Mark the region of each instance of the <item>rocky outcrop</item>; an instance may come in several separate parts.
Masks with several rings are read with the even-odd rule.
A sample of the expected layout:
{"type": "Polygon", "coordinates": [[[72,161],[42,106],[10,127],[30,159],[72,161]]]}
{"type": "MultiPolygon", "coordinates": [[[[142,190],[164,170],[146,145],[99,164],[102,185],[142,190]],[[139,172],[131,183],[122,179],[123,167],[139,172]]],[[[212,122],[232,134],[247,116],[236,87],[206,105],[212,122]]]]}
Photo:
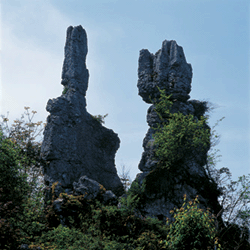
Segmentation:
{"type": "MultiPolygon", "coordinates": [[[[181,207],[185,193],[188,200],[194,199],[198,194],[201,207],[205,208],[210,207],[214,213],[218,213],[221,208],[217,200],[219,192],[215,183],[208,176],[204,167],[207,162],[207,154],[209,147],[204,148],[200,147],[193,150],[174,163],[171,169],[174,169],[174,178],[171,177],[167,169],[156,168],[160,163],[155,154],[155,146],[153,135],[160,124],[168,122],[168,117],[163,122],[155,111],[154,104],[149,107],[147,115],[147,121],[149,129],[143,141],[143,145],[144,151],[138,168],[143,172],[137,175],[136,180],[141,186],[144,179],[147,183],[145,191],[144,204],[141,205],[141,213],[148,216],[162,218],[171,218],[169,211],[176,207],[181,207]]],[[[192,114],[197,121],[203,116],[207,109],[206,102],[202,102],[195,100],[189,100],[189,94],[191,90],[192,68],[186,61],[182,47],[178,46],[175,41],[165,41],[162,43],[162,47],[155,55],[144,49],[140,51],[138,74],[138,84],[139,94],[146,103],[153,103],[159,101],[160,94],[159,89],[164,90],[167,95],[171,95],[170,99],[173,103],[170,112],[175,113],[180,112],[185,115],[192,114]]],[[[205,125],[204,129],[209,129],[208,125],[205,125]]]]}
{"type": "Polygon", "coordinates": [[[73,183],[74,189],[74,195],[84,195],[84,198],[88,200],[92,200],[98,198],[104,204],[111,204],[115,205],[118,203],[117,198],[113,193],[112,191],[108,190],[108,191],[101,185],[97,182],[88,178],[87,176],[82,176],[77,183],[75,182],[73,183]]]}
{"type": "Polygon", "coordinates": [[[190,93],[191,89],[192,69],[191,65],[186,62],[185,56],[182,47],[178,46],[175,41],[169,41],[165,40],[162,45],[162,47],[155,55],[151,54],[148,50],[144,49],[140,51],[139,61],[138,76],[138,84],[139,94],[143,99],[146,103],[152,103],[153,99],[161,97],[157,87],[165,90],[167,95],[172,94],[172,100],[176,99],[180,101],[185,101],[190,98],[188,94],[190,93]]]}
{"type": "Polygon", "coordinates": [[[85,97],[88,84],[89,73],[86,67],[87,43],[87,38],[85,30],[80,26],[75,27],[69,27],[67,30],[67,37],[65,47],[65,57],[63,65],[62,78],[61,84],[65,87],[61,96],[57,98],[49,100],[45,109],[51,114],[47,118],[47,123],[44,133],[44,138],[41,151],[43,159],[50,163],[45,167],[44,174],[45,184],[50,187],[57,181],[65,192],[71,192],[73,189],[73,183],[79,181],[80,177],[85,176],[103,185],[105,189],[110,190],[117,195],[123,194],[123,186],[117,174],[114,160],[116,152],[119,147],[120,141],[116,133],[111,130],[104,127],[99,120],[87,112],[86,107],[86,101],[85,97]]]}
{"type": "MultiPolygon", "coordinates": [[[[93,201],[98,201],[105,205],[117,205],[118,201],[117,196],[111,191],[106,189],[99,183],[91,179],[86,176],[81,176],[78,182],[73,182],[73,190],[66,193],[64,193],[62,186],[58,184],[54,185],[53,191],[53,195],[58,198],[52,201],[53,213],[57,219],[57,223],[59,223],[63,226],[70,226],[70,218],[74,218],[75,221],[79,220],[78,217],[79,213],[81,213],[83,208],[87,209],[93,201]],[[78,206],[75,205],[78,204],[78,206]]],[[[52,224],[52,226],[56,226],[59,224],[52,224]]]]}

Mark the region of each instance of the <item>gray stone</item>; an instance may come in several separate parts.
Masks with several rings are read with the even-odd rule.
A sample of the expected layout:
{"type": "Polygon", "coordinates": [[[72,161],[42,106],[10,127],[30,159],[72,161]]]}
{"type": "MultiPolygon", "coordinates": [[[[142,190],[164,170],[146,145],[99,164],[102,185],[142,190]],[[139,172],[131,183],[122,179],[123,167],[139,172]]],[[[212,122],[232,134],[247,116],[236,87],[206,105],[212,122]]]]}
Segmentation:
{"type": "Polygon", "coordinates": [[[118,200],[114,193],[111,191],[109,190],[107,191],[102,195],[103,199],[102,203],[105,205],[116,205],[118,204],[118,200]]]}
{"type": "Polygon", "coordinates": [[[185,101],[189,99],[189,94],[191,90],[192,69],[191,65],[186,62],[185,56],[182,47],[177,45],[176,41],[169,41],[165,40],[162,44],[162,48],[154,55],[149,52],[148,50],[144,49],[140,51],[139,61],[138,76],[138,84],[139,94],[143,99],[146,103],[152,103],[153,99],[160,97],[159,92],[157,87],[166,91],[167,95],[172,94],[172,100],[176,99],[181,101],[185,101]]]}
{"type": "Polygon", "coordinates": [[[100,195],[103,188],[98,182],[88,178],[87,176],[82,176],[79,180],[78,182],[74,182],[73,185],[73,187],[75,195],[84,195],[84,198],[89,200],[90,199],[96,199],[98,195],[100,195]]]}
{"type": "MultiPolygon", "coordinates": [[[[171,219],[171,214],[168,212],[175,207],[180,207],[183,203],[183,195],[187,194],[187,200],[193,199],[198,195],[200,203],[200,207],[205,209],[210,206],[212,212],[217,213],[222,209],[217,200],[220,193],[215,183],[208,176],[205,169],[209,147],[194,148],[187,154],[183,153],[181,158],[176,161],[171,167],[175,174],[173,179],[169,178],[169,173],[167,169],[163,169],[157,168],[159,164],[159,160],[155,154],[156,147],[153,136],[159,125],[168,122],[169,117],[163,116],[163,122],[155,111],[155,106],[151,105],[148,110],[147,115],[148,131],[143,141],[143,146],[144,150],[138,167],[142,172],[138,174],[135,181],[142,185],[143,181],[146,181],[146,187],[143,198],[144,204],[141,204],[140,211],[143,216],[156,217],[165,220],[167,217],[171,219]]],[[[173,103],[170,110],[171,114],[180,112],[185,115],[193,115],[195,120],[199,120],[204,115],[208,108],[206,102],[194,100],[188,100],[191,89],[192,69],[191,65],[186,62],[185,56],[182,47],[178,46],[175,41],[168,41],[164,40],[162,47],[155,55],[144,49],[140,51],[138,74],[138,84],[139,94],[146,103],[154,103],[159,101],[160,93],[158,89],[164,90],[167,95],[172,95],[170,99],[173,103]]],[[[204,125],[204,129],[210,129],[208,125],[204,125]]]]}
{"type": "Polygon", "coordinates": [[[58,214],[62,212],[62,206],[61,208],[63,201],[63,199],[62,198],[58,198],[54,201],[53,202],[53,208],[56,214],[57,213],[58,214]]]}
{"type": "Polygon", "coordinates": [[[117,204],[117,198],[115,194],[110,190],[107,190],[99,183],[98,182],[88,178],[87,176],[82,176],[79,180],[78,182],[74,182],[73,185],[74,195],[84,195],[85,200],[92,200],[97,199],[103,203],[104,204],[117,204]]]}
{"type": "MultiPolygon", "coordinates": [[[[73,190],[69,192],[70,196],[75,198],[80,197],[79,202],[81,202],[85,207],[90,205],[94,201],[98,200],[100,202],[104,205],[118,205],[118,200],[115,194],[111,191],[104,188],[101,184],[96,181],[91,179],[86,176],[81,176],[78,182],[73,182],[73,190]]],[[[77,219],[80,212],[77,208],[69,210],[63,206],[67,203],[67,198],[66,200],[61,196],[54,200],[52,204],[53,206],[53,210],[57,218],[59,218],[60,224],[65,227],[70,225],[69,218],[71,217],[77,219]]]]}
{"type": "MultiPolygon", "coordinates": [[[[29,250],[32,249],[28,247],[30,246],[27,244],[23,244],[17,249],[20,250],[29,250]]],[[[36,250],[42,250],[42,248],[38,247],[33,248],[35,247],[31,248],[33,249],[36,250]]]]}
{"type": "Polygon", "coordinates": [[[65,57],[63,65],[62,78],[62,84],[65,88],[63,94],[57,98],[49,100],[45,109],[51,114],[47,118],[47,124],[45,128],[41,152],[43,159],[50,162],[45,168],[44,173],[45,184],[51,187],[54,182],[59,182],[61,189],[67,189],[72,190],[74,182],[78,181],[80,177],[85,175],[103,185],[106,189],[111,190],[117,195],[123,194],[123,186],[117,174],[114,160],[116,152],[119,147],[120,141],[116,133],[112,130],[105,127],[86,111],[86,101],[85,97],[88,84],[89,73],[86,67],[87,43],[87,38],[85,30],[80,26],[75,27],[69,27],[67,31],[67,37],[65,47],[65,57]]]}
{"type": "Polygon", "coordinates": [[[83,93],[84,97],[88,86],[88,80],[89,74],[85,63],[88,50],[87,47],[87,38],[86,31],[80,26],[74,27],[70,26],[67,30],[67,35],[65,47],[65,59],[63,64],[62,79],[62,85],[66,86],[71,84],[75,87],[77,92],[83,93]]]}

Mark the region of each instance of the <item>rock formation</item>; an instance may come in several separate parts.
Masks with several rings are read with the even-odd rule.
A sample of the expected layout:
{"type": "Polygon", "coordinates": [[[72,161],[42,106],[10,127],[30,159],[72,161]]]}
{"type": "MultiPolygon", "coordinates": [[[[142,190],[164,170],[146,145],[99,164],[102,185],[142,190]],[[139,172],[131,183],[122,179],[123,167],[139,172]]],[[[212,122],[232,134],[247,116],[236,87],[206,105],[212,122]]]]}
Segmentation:
{"type": "MultiPolygon", "coordinates": [[[[150,184],[146,185],[144,204],[141,207],[141,213],[147,216],[156,217],[163,219],[167,217],[171,218],[169,211],[176,207],[181,207],[183,200],[183,195],[186,194],[188,200],[194,199],[198,194],[201,206],[204,208],[210,207],[214,213],[218,213],[221,208],[217,200],[219,193],[216,185],[208,176],[204,167],[207,162],[207,154],[209,147],[203,149],[199,148],[192,151],[192,154],[186,155],[177,163],[172,167],[176,173],[174,179],[170,180],[168,170],[152,171],[157,169],[159,161],[155,155],[155,147],[153,135],[158,125],[162,123],[155,111],[155,106],[151,105],[148,110],[147,115],[147,122],[150,127],[144,139],[143,144],[144,151],[138,168],[143,172],[137,175],[136,179],[141,186],[144,179],[150,180],[150,184]]],[[[202,102],[195,100],[187,100],[190,98],[189,94],[191,90],[192,68],[186,61],[182,47],[178,46],[175,41],[169,41],[165,40],[162,44],[162,47],[155,55],[144,49],[140,51],[138,74],[138,84],[139,94],[146,103],[152,103],[159,100],[160,94],[159,89],[164,90],[167,95],[171,95],[170,100],[174,103],[170,111],[172,113],[182,112],[184,115],[193,114],[195,119],[200,119],[204,114],[207,109],[206,102],[202,102]]],[[[205,129],[210,128],[206,125],[205,129]]]]}
{"type": "Polygon", "coordinates": [[[119,146],[120,141],[116,133],[111,130],[104,127],[99,120],[88,113],[86,109],[86,101],[85,97],[88,84],[89,73],[86,67],[87,43],[87,38],[85,30],[80,26],[68,28],[65,49],[65,56],[62,73],[62,79],[61,83],[64,87],[63,95],[55,99],[50,99],[47,104],[46,109],[50,114],[47,118],[47,123],[44,133],[44,138],[41,151],[43,159],[50,163],[45,167],[44,174],[45,184],[51,187],[54,182],[58,182],[61,190],[68,192],[73,190],[73,183],[79,181],[80,177],[85,176],[103,185],[106,190],[110,190],[115,194],[120,196],[123,192],[123,187],[116,170],[114,160],[115,154],[119,146]]]}
{"type": "MultiPolygon", "coordinates": [[[[76,198],[86,210],[90,206],[91,202],[98,200],[100,202],[105,205],[117,205],[118,201],[116,195],[110,190],[106,191],[104,187],[94,180],[90,179],[86,176],[81,176],[78,182],[73,183],[73,191],[69,192],[66,197],[60,197],[53,201],[52,205],[53,207],[53,211],[62,226],[70,226],[70,218],[74,218],[77,222],[78,218],[79,212],[82,212],[81,208],[74,207],[74,203],[70,204],[68,200],[76,198]]],[[[62,193],[61,186],[56,185],[55,188],[57,193],[62,193]]],[[[51,224],[54,226],[58,225],[52,222],[51,224]]]]}

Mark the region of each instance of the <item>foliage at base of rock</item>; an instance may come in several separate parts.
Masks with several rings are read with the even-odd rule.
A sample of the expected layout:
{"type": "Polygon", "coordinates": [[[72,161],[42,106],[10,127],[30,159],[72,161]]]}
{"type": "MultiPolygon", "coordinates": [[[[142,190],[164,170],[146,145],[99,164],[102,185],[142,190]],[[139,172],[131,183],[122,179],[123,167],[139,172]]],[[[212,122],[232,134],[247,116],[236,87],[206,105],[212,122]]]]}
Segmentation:
{"type": "Polygon", "coordinates": [[[18,215],[23,213],[23,209],[22,205],[29,191],[29,187],[26,180],[27,176],[19,173],[19,165],[20,163],[19,158],[20,148],[10,140],[6,138],[4,140],[2,130],[0,130],[0,196],[0,239],[1,237],[0,246],[1,249],[12,249],[16,247],[18,243],[18,239],[20,234],[15,222],[17,221],[18,215]]]}
{"type": "MultiPolygon", "coordinates": [[[[55,204],[51,203],[44,209],[42,188],[32,183],[27,181],[27,176],[21,171],[23,166],[28,169],[30,163],[24,155],[20,153],[20,145],[14,141],[3,137],[0,131],[0,168],[1,172],[0,179],[0,248],[5,250],[16,249],[20,246],[26,244],[22,249],[46,249],[50,250],[97,249],[124,249],[129,250],[135,249],[139,250],[148,249],[214,249],[215,245],[218,249],[232,249],[245,250],[250,249],[249,242],[249,210],[247,205],[249,201],[250,177],[243,176],[236,182],[232,182],[229,186],[230,196],[223,190],[225,202],[237,207],[239,204],[241,209],[237,211],[235,218],[244,223],[236,224],[231,221],[226,222],[224,228],[217,231],[216,218],[211,215],[209,211],[200,210],[197,199],[187,202],[185,197],[183,207],[171,211],[176,221],[165,224],[159,220],[144,216],[137,209],[144,205],[145,193],[145,182],[139,183],[134,181],[129,190],[120,200],[119,206],[102,204],[102,195],[107,191],[100,186],[101,191],[98,199],[86,200],[83,195],[76,196],[61,192],[58,198],[64,201],[60,207],[68,217],[64,216],[67,220],[67,226],[60,225],[62,219],[55,212],[55,204]],[[239,193],[235,193],[236,183],[240,185],[239,193]],[[237,199],[233,204],[231,197],[237,199]]],[[[149,175],[153,177],[155,173],[162,175],[165,168],[159,169],[149,175]]],[[[52,188],[52,200],[56,199],[55,194],[56,184],[52,188]]],[[[207,186],[206,190],[211,193],[211,187],[207,186]]],[[[233,213],[232,207],[227,212],[233,213]]]]}
{"type": "Polygon", "coordinates": [[[167,235],[167,227],[156,219],[146,218],[140,218],[134,214],[131,208],[124,207],[120,209],[116,206],[104,205],[100,202],[96,200],[92,200],[86,201],[83,196],[76,196],[64,194],[60,194],[60,198],[62,198],[66,201],[62,206],[62,210],[67,211],[72,215],[72,211],[74,211],[74,216],[67,216],[67,227],[60,226],[60,216],[56,215],[53,205],[48,206],[48,211],[47,219],[49,227],[46,229],[49,231],[43,233],[42,237],[34,237],[37,239],[33,241],[33,246],[39,246],[43,249],[134,249],[134,247],[147,247],[144,249],[161,249],[164,245],[163,241],[167,235]],[[74,242],[72,242],[72,237],[74,238],[74,242]],[[61,238],[65,240],[60,241],[61,238]]]}
{"type": "Polygon", "coordinates": [[[119,206],[121,210],[123,210],[138,213],[140,208],[142,207],[145,202],[145,194],[144,196],[145,188],[145,182],[144,180],[141,186],[140,186],[138,182],[139,181],[134,181],[131,186],[127,193],[120,198],[120,202],[119,206]]]}
{"type": "Polygon", "coordinates": [[[180,249],[193,249],[191,250],[200,249],[213,249],[216,245],[217,250],[221,250],[221,246],[218,242],[217,233],[214,217],[210,214],[209,210],[204,211],[198,207],[198,197],[193,201],[186,202],[186,196],[184,196],[184,202],[181,208],[170,212],[174,213],[174,217],[175,221],[170,224],[170,228],[169,233],[167,237],[166,244],[169,249],[177,250],[180,249]]]}

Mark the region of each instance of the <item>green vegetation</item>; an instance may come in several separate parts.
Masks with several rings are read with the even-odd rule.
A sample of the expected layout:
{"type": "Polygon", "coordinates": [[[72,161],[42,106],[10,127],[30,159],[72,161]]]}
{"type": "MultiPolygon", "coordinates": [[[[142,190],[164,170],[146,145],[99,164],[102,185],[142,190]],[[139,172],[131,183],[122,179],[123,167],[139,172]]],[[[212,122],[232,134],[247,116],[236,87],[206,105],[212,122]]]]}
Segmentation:
{"type": "Polygon", "coordinates": [[[194,201],[190,201],[186,204],[186,196],[184,196],[184,202],[181,208],[174,211],[170,211],[170,213],[174,213],[175,222],[170,224],[170,228],[169,233],[167,237],[166,244],[169,249],[179,250],[186,249],[213,249],[216,245],[217,250],[221,250],[221,246],[218,242],[216,227],[215,221],[209,210],[204,211],[198,207],[198,196],[194,201]]]}
{"type": "Polygon", "coordinates": [[[105,123],[104,119],[109,115],[108,114],[102,115],[104,116],[100,115],[92,116],[92,118],[93,118],[99,122],[101,124],[105,124],[105,123]]]}
{"type": "Polygon", "coordinates": [[[160,90],[161,96],[158,102],[155,103],[155,110],[162,122],[162,124],[159,124],[155,132],[154,137],[156,148],[155,152],[156,156],[160,161],[159,167],[164,168],[169,168],[175,163],[182,159],[184,155],[193,154],[193,151],[198,148],[200,152],[209,149],[210,143],[210,132],[209,128],[206,124],[206,118],[202,117],[199,120],[194,118],[194,116],[190,114],[189,115],[185,115],[180,112],[172,114],[170,111],[173,103],[169,100],[171,96],[165,96],[164,90],[160,90]]]}
{"type": "MultiPolygon", "coordinates": [[[[39,158],[41,144],[35,142],[36,131],[42,122],[33,123],[29,116],[29,122],[18,121],[9,129],[7,125],[7,118],[3,118],[3,122],[0,131],[0,215],[0,248],[5,250],[14,249],[24,243],[29,245],[31,250],[38,246],[44,249],[58,249],[63,250],[84,249],[134,249],[141,250],[146,249],[214,249],[239,249],[249,249],[247,243],[250,212],[247,206],[249,199],[250,176],[243,176],[236,182],[223,183],[223,175],[229,176],[230,172],[209,168],[211,175],[222,189],[222,202],[225,206],[225,219],[226,227],[222,230],[218,229],[216,218],[208,210],[204,211],[198,208],[198,200],[188,201],[184,198],[184,203],[181,208],[177,208],[172,211],[175,221],[165,223],[156,219],[136,215],[138,209],[143,203],[146,182],[141,187],[136,181],[131,185],[125,196],[121,198],[119,207],[110,205],[104,206],[98,200],[92,201],[86,201],[83,196],[73,196],[61,193],[60,197],[66,201],[63,206],[64,211],[74,210],[73,216],[70,212],[67,218],[69,226],[65,227],[60,225],[60,219],[55,213],[51,204],[47,204],[46,209],[43,200],[43,187],[39,180],[42,175],[41,168],[47,164],[39,158]],[[229,207],[230,202],[235,202],[229,207]]],[[[204,129],[206,122],[205,117],[195,121],[190,115],[186,117],[179,114],[172,115],[164,108],[165,104],[169,105],[169,99],[163,95],[164,104],[161,113],[167,116],[171,116],[172,120],[160,129],[161,133],[156,132],[155,136],[160,152],[157,157],[161,157],[162,169],[171,168],[172,163],[179,160],[183,154],[200,146],[205,148],[209,146],[208,133],[204,129]],[[168,142],[174,148],[171,152],[164,146],[168,142]],[[176,139],[173,132],[179,132],[176,139]],[[178,129],[173,125],[179,122],[178,129]]],[[[129,180],[128,175],[123,174],[124,185],[128,186],[129,180]]],[[[26,115],[28,115],[28,108],[26,108],[26,115]]]]}
{"type": "Polygon", "coordinates": [[[66,94],[69,88],[65,86],[64,87],[64,88],[62,92],[62,94],[66,94]]]}
{"type": "MultiPolygon", "coordinates": [[[[205,192],[210,189],[209,194],[205,194],[206,198],[209,196],[217,197],[219,193],[215,182],[211,179],[206,178],[200,179],[190,175],[183,161],[188,159],[197,161],[201,164],[205,165],[205,160],[207,156],[207,152],[210,147],[210,141],[211,137],[210,133],[210,129],[207,123],[207,118],[200,116],[198,119],[191,114],[185,115],[181,112],[175,113],[171,113],[173,102],[170,100],[171,96],[166,96],[164,90],[160,90],[160,96],[159,100],[153,100],[154,105],[154,109],[160,121],[161,121],[155,129],[153,136],[154,140],[153,145],[155,149],[154,157],[158,162],[157,166],[146,178],[146,191],[149,193],[160,193],[169,197],[170,195],[174,194],[175,179],[179,176],[184,176],[183,181],[200,191],[202,185],[207,187],[200,192],[205,192]]],[[[203,105],[203,109],[206,110],[205,103],[203,105]]]]}
{"type": "Polygon", "coordinates": [[[42,215],[41,212],[41,202],[42,196],[41,187],[40,190],[37,181],[39,171],[35,172],[35,167],[39,168],[42,161],[39,162],[38,157],[37,157],[40,151],[39,145],[32,142],[32,138],[30,135],[35,132],[34,127],[30,122],[26,123],[24,127],[22,125],[24,121],[16,120],[14,125],[9,129],[7,125],[8,118],[3,117],[3,122],[0,131],[0,215],[0,235],[1,239],[0,246],[1,249],[16,249],[21,242],[28,241],[23,238],[26,236],[32,238],[39,230],[43,230],[45,228],[40,223],[42,215]],[[3,134],[4,129],[8,133],[3,134]],[[31,172],[32,167],[34,167],[34,171],[31,172]]]}
{"type": "Polygon", "coordinates": [[[28,192],[28,186],[25,180],[27,176],[23,174],[19,174],[19,154],[20,150],[8,139],[3,139],[2,131],[0,131],[0,184],[1,182],[0,191],[0,210],[1,214],[0,223],[0,238],[1,236],[0,248],[3,249],[4,245],[8,245],[8,249],[12,249],[17,246],[17,242],[19,235],[18,229],[15,224],[17,220],[19,214],[23,212],[22,205],[28,192]]]}
{"type": "Polygon", "coordinates": [[[125,169],[125,165],[122,165],[121,170],[121,172],[119,174],[120,179],[123,185],[125,191],[128,191],[129,187],[130,188],[132,180],[131,182],[131,180],[129,174],[129,169],[127,172],[125,169]]]}

